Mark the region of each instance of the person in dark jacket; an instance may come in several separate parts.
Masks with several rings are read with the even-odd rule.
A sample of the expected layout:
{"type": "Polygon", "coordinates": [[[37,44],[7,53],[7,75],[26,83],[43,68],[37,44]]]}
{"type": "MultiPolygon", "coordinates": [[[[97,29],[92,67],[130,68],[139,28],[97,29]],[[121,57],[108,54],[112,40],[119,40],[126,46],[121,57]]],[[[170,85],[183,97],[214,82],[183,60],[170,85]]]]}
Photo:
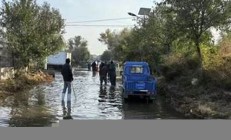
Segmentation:
{"type": "Polygon", "coordinates": [[[97,67],[96,69],[97,66],[95,61],[91,64],[92,70],[93,72],[97,71],[97,67]]]}
{"type": "Polygon", "coordinates": [[[70,65],[70,59],[68,58],[67,57],[66,62],[63,66],[61,72],[61,73],[63,77],[64,82],[64,86],[62,94],[62,100],[64,100],[67,88],[68,88],[67,101],[71,101],[71,83],[73,80],[73,76],[72,69],[70,65]]]}
{"type": "Polygon", "coordinates": [[[91,65],[89,61],[88,66],[88,71],[91,71],[91,65]]]}
{"type": "Polygon", "coordinates": [[[116,84],[116,69],[115,65],[113,61],[112,60],[108,66],[109,73],[108,71],[108,73],[110,81],[112,86],[115,86],[116,84]]]}
{"type": "Polygon", "coordinates": [[[106,64],[102,62],[100,65],[99,73],[100,79],[100,84],[101,86],[104,80],[105,85],[107,85],[107,78],[108,68],[106,64]]]}

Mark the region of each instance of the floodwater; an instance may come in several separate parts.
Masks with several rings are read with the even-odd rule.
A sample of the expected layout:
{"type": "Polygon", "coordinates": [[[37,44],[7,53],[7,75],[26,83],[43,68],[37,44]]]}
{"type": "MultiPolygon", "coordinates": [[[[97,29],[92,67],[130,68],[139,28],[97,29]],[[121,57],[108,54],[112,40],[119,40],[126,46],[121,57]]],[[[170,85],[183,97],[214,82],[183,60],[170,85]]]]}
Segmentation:
{"type": "Polygon", "coordinates": [[[56,73],[54,81],[50,84],[46,84],[38,86],[31,90],[26,93],[18,93],[17,95],[8,97],[4,100],[0,100],[0,127],[34,127],[39,126],[50,127],[54,126],[59,123],[59,121],[64,119],[83,120],[107,120],[134,119],[184,119],[183,115],[177,113],[170,109],[163,98],[157,98],[154,103],[149,103],[148,105],[145,101],[139,100],[133,100],[127,103],[123,103],[121,96],[121,88],[120,81],[117,81],[117,86],[114,88],[110,87],[110,83],[106,86],[104,85],[100,86],[98,73],[93,74],[91,71],[74,71],[74,80],[72,84],[73,89],[72,92],[72,98],[71,102],[61,102],[61,96],[63,85],[62,77],[59,72],[56,73]]]}

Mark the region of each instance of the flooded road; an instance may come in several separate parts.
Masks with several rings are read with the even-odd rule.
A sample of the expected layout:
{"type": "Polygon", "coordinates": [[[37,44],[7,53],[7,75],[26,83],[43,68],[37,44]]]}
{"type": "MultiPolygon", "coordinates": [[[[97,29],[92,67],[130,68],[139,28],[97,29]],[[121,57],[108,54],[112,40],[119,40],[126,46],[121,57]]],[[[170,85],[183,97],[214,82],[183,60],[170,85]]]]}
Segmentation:
{"type": "Polygon", "coordinates": [[[19,93],[4,100],[0,100],[0,127],[41,126],[51,126],[54,124],[59,123],[59,120],[67,119],[82,120],[104,120],[108,119],[112,120],[125,119],[184,119],[182,115],[172,111],[161,98],[156,99],[155,103],[147,104],[141,101],[133,101],[126,103],[122,103],[121,92],[121,88],[120,81],[117,82],[117,86],[114,88],[110,88],[110,83],[106,86],[100,86],[98,72],[95,76],[91,71],[74,71],[74,77],[72,94],[72,98],[71,102],[61,102],[61,96],[63,85],[62,77],[60,73],[56,73],[55,79],[51,84],[47,84],[36,87],[27,93],[19,93]]]}

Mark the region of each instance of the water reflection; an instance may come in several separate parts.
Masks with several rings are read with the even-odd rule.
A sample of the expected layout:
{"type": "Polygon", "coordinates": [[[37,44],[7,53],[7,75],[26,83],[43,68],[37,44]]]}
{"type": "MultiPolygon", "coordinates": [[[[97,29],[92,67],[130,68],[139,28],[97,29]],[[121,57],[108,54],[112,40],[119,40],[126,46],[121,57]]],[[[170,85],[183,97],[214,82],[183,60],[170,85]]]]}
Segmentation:
{"type": "Polygon", "coordinates": [[[165,103],[164,98],[158,97],[157,98],[153,103],[149,103],[147,104],[145,99],[141,100],[140,98],[134,98],[130,99],[128,103],[124,103],[123,106],[123,110],[124,110],[123,114],[123,118],[126,119],[184,119],[184,117],[182,114],[178,113],[171,109],[166,106],[165,103]]]}
{"type": "Polygon", "coordinates": [[[126,119],[150,119],[161,118],[157,109],[157,105],[156,103],[150,104],[145,104],[147,103],[143,100],[139,100],[135,99],[137,101],[134,101],[134,98],[133,100],[129,100],[129,102],[128,103],[124,103],[123,106],[123,110],[124,110],[123,114],[123,118],[126,119]]]}
{"type": "Polygon", "coordinates": [[[97,101],[102,102],[106,102],[106,101],[110,103],[116,103],[114,102],[119,101],[120,97],[116,96],[117,92],[116,94],[116,90],[114,86],[110,86],[109,89],[107,85],[100,85],[99,96],[99,100],[97,101]]]}
{"type": "MultiPolygon", "coordinates": [[[[117,94],[116,90],[118,90],[114,87],[116,86],[110,86],[109,91],[109,99],[116,99],[116,94],[117,94]]],[[[119,97],[118,96],[118,98],[119,98],[119,97]]]]}
{"type": "Polygon", "coordinates": [[[115,87],[114,89],[111,87],[107,85],[99,85],[100,88],[98,93],[99,95],[97,109],[98,107],[98,116],[100,117],[96,119],[121,119],[122,117],[122,107],[121,103],[122,103],[120,99],[122,99],[119,97],[115,95],[118,94],[114,91],[116,91],[115,87]]]}
{"type": "Polygon", "coordinates": [[[67,101],[67,105],[64,104],[66,104],[65,101],[62,101],[61,106],[62,104],[63,114],[63,119],[73,119],[71,115],[71,101],[67,101]]]}
{"type": "Polygon", "coordinates": [[[30,105],[29,104],[28,102],[30,97],[29,98],[30,95],[28,93],[24,92],[16,94],[14,96],[13,106],[17,106],[16,107],[21,105],[26,106],[30,105]]]}
{"type": "Polygon", "coordinates": [[[110,91],[109,89],[110,93],[112,93],[113,94],[115,90],[115,86],[110,86],[110,91]]]}
{"type": "Polygon", "coordinates": [[[92,71],[92,77],[96,77],[97,72],[96,71],[92,71]]]}
{"type": "Polygon", "coordinates": [[[54,122],[58,122],[58,120],[67,119],[136,119],[155,119],[159,118],[163,119],[182,118],[169,109],[166,104],[164,100],[157,99],[153,104],[146,104],[146,100],[142,101],[139,100],[135,101],[131,101],[126,104],[122,102],[120,82],[119,81],[115,87],[109,85],[100,85],[99,76],[95,71],[95,77],[92,77],[92,71],[76,71],[74,75],[73,87],[77,98],[72,98],[72,102],[61,101],[61,97],[63,82],[62,76],[59,72],[55,74],[55,80],[51,84],[43,85],[37,87],[30,91],[23,93],[15,94],[15,96],[9,97],[0,102],[0,126],[7,126],[5,125],[14,126],[49,126],[54,122]]]}
{"type": "Polygon", "coordinates": [[[100,85],[99,96],[101,98],[102,98],[106,97],[107,93],[105,84],[104,86],[102,85],[100,85]]]}
{"type": "Polygon", "coordinates": [[[12,107],[11,110],[10,114],[11,116],[8,122],[9,126],[12,127],[39,127],[50,126],[52,121],[54,118],[54,117],[49,111],[46,107],[42,106],[27,106],[29,107],[23,106],[19,106],[21,107],[12,107]]]}

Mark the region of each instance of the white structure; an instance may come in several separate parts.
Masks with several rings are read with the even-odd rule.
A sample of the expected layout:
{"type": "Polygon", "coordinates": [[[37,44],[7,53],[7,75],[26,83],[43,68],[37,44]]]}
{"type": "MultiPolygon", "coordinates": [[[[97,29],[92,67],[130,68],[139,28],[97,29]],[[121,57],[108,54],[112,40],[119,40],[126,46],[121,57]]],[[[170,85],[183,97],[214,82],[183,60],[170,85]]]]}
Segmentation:
{"type": "Polygon", "coordinates": [[[69,58],[71,61],[71,53],[63,51],[58,53],[57,53],[53,55],[48,56],[46,60],[46,63],[45,68],[46,70],[49,66],[54,67],[59,67],[65,64],[66,59],[69,58]]]}

